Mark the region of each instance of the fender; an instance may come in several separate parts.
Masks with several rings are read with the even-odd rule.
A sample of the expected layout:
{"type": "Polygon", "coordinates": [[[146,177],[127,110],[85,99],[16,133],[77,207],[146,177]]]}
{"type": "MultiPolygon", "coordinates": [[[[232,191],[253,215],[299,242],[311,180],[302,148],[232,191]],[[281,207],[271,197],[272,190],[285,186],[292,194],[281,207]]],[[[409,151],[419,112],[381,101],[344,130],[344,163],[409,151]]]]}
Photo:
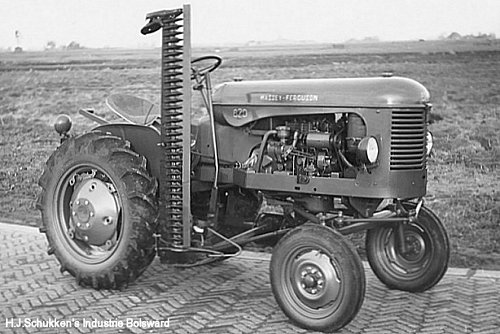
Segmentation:
{"type": "Polygon", "coordinates": [[[130,142],[131,148],[137,153],[145,157],[148,162],[148,169],[150,170],[154,177],[159,178],[160,174],[160,167],[161,151],[159,145],[161,141],[160,138],[160,132],[155,127],[134,124],[120,123],[113,123],[111,124],[106,124],[95,127],[92,131],[99,131],[112,134],[130,142]]]}

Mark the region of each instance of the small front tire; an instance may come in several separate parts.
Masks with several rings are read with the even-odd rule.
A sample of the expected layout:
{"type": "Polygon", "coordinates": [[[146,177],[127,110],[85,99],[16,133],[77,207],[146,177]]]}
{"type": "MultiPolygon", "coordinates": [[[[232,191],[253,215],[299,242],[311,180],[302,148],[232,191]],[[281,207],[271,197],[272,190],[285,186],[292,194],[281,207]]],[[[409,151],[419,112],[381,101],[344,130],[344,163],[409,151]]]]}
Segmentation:
{"type": "MultiPolygon", "coordinates": [[[[447,233],[438,217],[426,207],[422,207],[415,222],[409,223],[402,227],[407,249],[407,253],[403,254],[398,246],[397,227],[382,227],[368,231],[366,241],[367,258],[372,269],[377,277],[389,288],[412,292],[422,292],[431,288],[439,282],[447,270],[450,252],[447,233]]],[[[407,202],[403,204],[407,210],[416,208],[415,204],[407,202]]]]}
{"type": "Polygon", "coordinates": [[[278,304],[285,314],[298,326],[309,329],[329,332],[337,330],[345,326],[356,316],[364,300],[365,286],[364,270],[359,256],[354,248],[343,236],[324,226],[318,225],[306,224],[292,230],[282,238],[274,248],[270,266],[270,273],[272,290],[278,304]]]}

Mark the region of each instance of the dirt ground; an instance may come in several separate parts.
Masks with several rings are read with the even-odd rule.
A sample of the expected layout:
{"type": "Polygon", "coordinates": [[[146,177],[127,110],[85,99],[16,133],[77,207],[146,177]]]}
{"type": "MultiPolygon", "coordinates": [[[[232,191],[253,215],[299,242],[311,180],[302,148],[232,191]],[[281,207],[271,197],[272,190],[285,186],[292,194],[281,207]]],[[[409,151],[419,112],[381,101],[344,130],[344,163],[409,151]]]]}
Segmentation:
{"type": "MultiPolygon", "coordinates": [[[[218,83],[240,77],[248,80],[259,79],[263,80],[297,78],[352,77],[378,76],[386,72],[415,79],[425,85],[432,94],[434,121],[430,128],[435,137],[435,153],[428,163],[429,177],[427,204],[443,220],[450,237],[452,248],[451,266],[500,270],[500,42],[488,46],[445,44],[393,44],[363,49],[359,45],[355,49],[324,46],[310,46],[306,49],[289,48],[269,49],[226,49],[218,50],[225,60],[222,67],[214,73],[213,80],[218,83]]],[[[92,125],[76,113],[80,107],[94,107],[97,113],[106,117],[105,98],[113,93],[133,94],[155,101],[159,101],[159,50],[79,50],[79,51],[0,54],[0,220],[27,225],[37,226],[40,220],[35,201],[39,191],[37,183],[48,157],[58,144],[59,139],[52,126],[55,117],[62,113],[70,114],[74,123],[74,132],[79,133],[90,129],[92,125]]],[[[213,53],[213,50],[195,50],[195,54],[213,53]]]]}

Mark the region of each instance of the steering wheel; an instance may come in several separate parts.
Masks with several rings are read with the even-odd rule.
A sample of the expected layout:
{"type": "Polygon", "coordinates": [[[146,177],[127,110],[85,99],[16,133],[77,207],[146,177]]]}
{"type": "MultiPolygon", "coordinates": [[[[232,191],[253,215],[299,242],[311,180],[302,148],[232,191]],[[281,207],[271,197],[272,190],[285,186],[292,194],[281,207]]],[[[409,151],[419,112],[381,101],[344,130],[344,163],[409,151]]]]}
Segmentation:
{"type": "Polygon", "coordinates": [[[192,69],[191,67],[192,71],[191,79],[194,79],[193,80],[197,78],[202,77],[206,74],[212,72],[220,66],[222,62],[222,58],[220,56],[214,55],[208,55],[200,57],[196,58],[191,61],[192,69]],[[200,68],[194,65],[201,62],[206,62],[210,64],[200,68]]]}

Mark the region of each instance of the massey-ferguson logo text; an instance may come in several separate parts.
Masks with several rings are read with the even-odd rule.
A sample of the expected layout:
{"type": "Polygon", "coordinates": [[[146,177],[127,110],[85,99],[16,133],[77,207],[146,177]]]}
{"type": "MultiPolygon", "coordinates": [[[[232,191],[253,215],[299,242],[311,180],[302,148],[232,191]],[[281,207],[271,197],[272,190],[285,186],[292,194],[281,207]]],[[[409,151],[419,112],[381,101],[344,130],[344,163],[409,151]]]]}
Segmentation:
{"type": "Polygon", "coordinates": [[[319,96],[314,94],[278,94],[262,93],[264,94],[259,94],[259,98],[257,98],[261,101],[272,102],[316,102],[319,100],[319,96]]]}

